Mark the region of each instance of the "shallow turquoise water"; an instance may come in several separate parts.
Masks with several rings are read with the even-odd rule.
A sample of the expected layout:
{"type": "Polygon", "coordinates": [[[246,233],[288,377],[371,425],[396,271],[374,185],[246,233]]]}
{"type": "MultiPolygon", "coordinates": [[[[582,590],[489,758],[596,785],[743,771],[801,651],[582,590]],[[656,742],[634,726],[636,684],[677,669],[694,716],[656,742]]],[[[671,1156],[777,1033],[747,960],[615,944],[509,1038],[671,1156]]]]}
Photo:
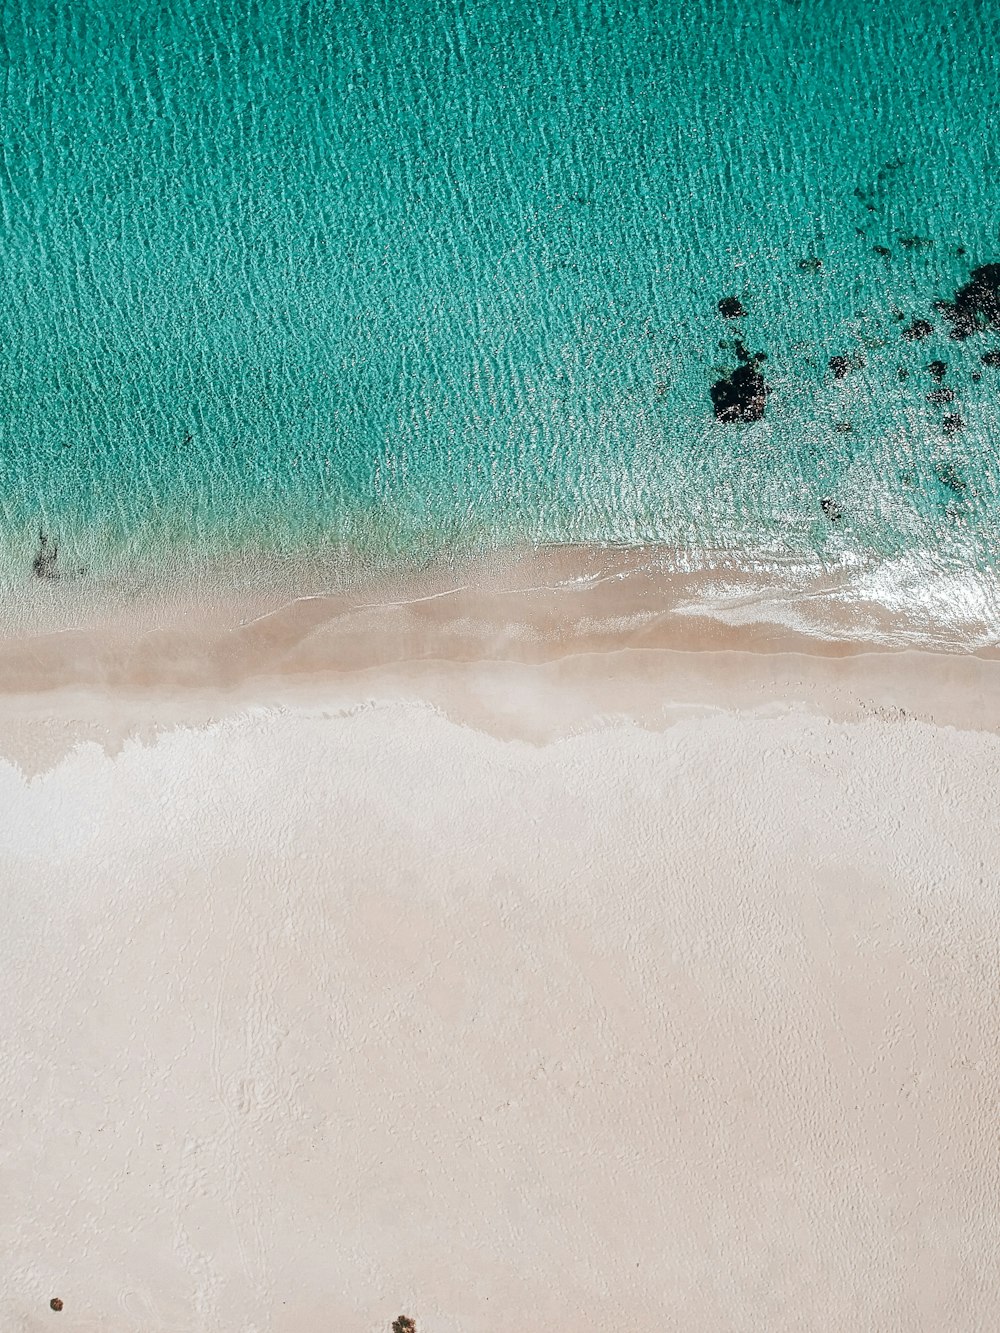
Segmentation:
{"type": "Polygon", "coordinates": [[[423,559],[438,549],[520,539],[667,542],[693,563],[717,548],[831,561],[915,555],[929,566],[988,570],[996,563],[1000,371],[979,362],[1000,336],[987,331],[955,343],[931,302],[953,295],[975,265],[1000,260],[999,10],[968,0],[953,4],[702,0],[687,4],[256,1],[247,5],[13,1],[0,8],[0,454],[4,560],[9,577],[30,577],[40,527],[59,545],[59,567],[95,575],[140,559],[202,563],[236,549],[362,546],[374,565],[423,559]],[[773,387],[762,422],[726,425],[713,419],[710,386],[736,366],[735,329],[773,387]],[[715,307],[724,296],[738,295],[749,315],[734,326],[715,307]],[[863,361],[838,382],[826,364],[834,354],[863,361]],[[924,342],[900,334],[918,316],[936,325],[924,342]],[[925,369],[936,358],[949,366],[940,386],[925,369]],[[925,400],[942,385],[955,395],[948,406],[925,400]]]}

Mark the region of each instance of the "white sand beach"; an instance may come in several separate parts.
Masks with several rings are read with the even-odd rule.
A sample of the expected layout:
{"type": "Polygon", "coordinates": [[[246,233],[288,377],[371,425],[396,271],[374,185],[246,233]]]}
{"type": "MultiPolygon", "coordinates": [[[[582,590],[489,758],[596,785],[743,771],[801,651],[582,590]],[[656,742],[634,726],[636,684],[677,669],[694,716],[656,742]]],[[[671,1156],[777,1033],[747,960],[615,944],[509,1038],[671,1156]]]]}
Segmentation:
{"type": "Polygon", "coordinates": [[[974,1331],[1000,1327],[1000,1152],[997,1145],[1000,953],[1000,661],[968,654],[862,652],[767,634],[612,615],[617,600],[561,612],[467,599],[435,614],[302,603],[230,626],[60,632],[0,644],[0,868],[5,904],[0,954],[0,1198],[0,1329],[127,1333],[385,1333],[404,1314],[424,1333],[746,1333],[974,1331]]]}

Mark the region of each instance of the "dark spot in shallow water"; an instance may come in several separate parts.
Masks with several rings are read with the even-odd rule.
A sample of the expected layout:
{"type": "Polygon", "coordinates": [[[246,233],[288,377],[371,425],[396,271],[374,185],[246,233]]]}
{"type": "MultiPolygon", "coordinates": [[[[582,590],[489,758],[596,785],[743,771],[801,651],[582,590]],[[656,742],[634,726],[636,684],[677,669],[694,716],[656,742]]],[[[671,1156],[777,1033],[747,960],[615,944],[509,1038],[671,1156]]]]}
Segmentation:
{"type": "Polygon", "coordinates": [[[909,341],[918,341],[923,339],[930,335],[933,331],[933,327],[928,321],[921,319],[915,319],[908,328],[902,330],[902,337],[909,341]]]}
{"type": "Polygon", "coordinates": [[[715,383],[711,389],[711,397],[716,418],[720,421],[728,423],[754,422],[763,418],[767,395],[772,391],[756,367],[755,360],[742,364],[728,376],[715,383]]]}
{"type": "Polygon", "coordinates": [[[981,356],[981,363],[986,366],[992,368],[1000,368],[1000,348],[989,351],[981,356]]]}
{"type": "Polygon", "coordinates": [[[815,273],[823,270],[823,264],[822,260],[814,256],[809,256],[798,261],[798,267],[801,271],[815,273]]]}
{"type": "Polygon", "coordinates": [[[923,250],[932,247],[934,243],[931,238],[916,236],[901,237],[899,242],[901,246],[908,250],[923,250]]]}
{"type": "Polygon", "coordinates": [[[961,494],[966,488],[966,483],[957,466],[952,460],[945,460],[935,466],[934,471],[939,482],[954,493],[961,494]]]}
{"type": "Polygon", "coordinates": [[[833,373],[835,379],[840,380],[845,378],[850,368],[850,363],[846,357],[839,355],[835,355],[830,358],[828,362],[828,367],[833,373]]]}
{"type": "Polygon", "coordinates": [[[891,258],[892,253],[890,249],[881,245],[874,245],[872,249],[874,253],[884,258],[891,258]]]}
{"type": "Polygon", "coordinates": [[[58,543],[50,542],[44,531],[39,530],[39,544],[32,566],[34,575],[41,579],[54,579],[58,578],[57,560],[58,556],[58,543]]]}
{"type": "Polygon", "coordinates": [[[842,512],[835,503],[832,498],[825,497],[820,500],[820,506],[823,513],[832,524],[839,521],[842,516],[842,512]]]}
{"type": "Polygon", "coordinates": [[[720,314],[726,319],[740,319],[746,317],[747,313],[740,300],[734,296],[730,296],[720,300],[717,307],[720,314]]]}
{"type": "Polygon", "coordinates": [[[897,376],[900,381],[904,381],[908,378],[909,372],[906,368],[901,366],[897,368],[897,376]]]}
{"type": "Polygon", "coordinates": [[[928,364],[927,368],[933,379],[940,383],[943,379],[947,371],[947,365],[942,361],[936,360],[928,364]]]}
{"type": "Polygon", "coordinates": [[[853,424],[848,421],[835,423],[834,430],[839,434],[851,434],[853,431],[853,424]]]}
{"type": "Polygon", "coordinates": [[[981,373],[977,372],[973,372],[971,376],[972,382],[977,383],[981,381],[982,377],[981,373]]]}
{"type": "Polygon", "coordinates": [[[958,432],[964,430],[965,426],[964,419],[958,414],[949,414],[944,417],[942,425],[945,434],[950,435],[958,432]]]}
{"type": "Polygon", "coordinates": [[[958,289],[952,301],[935,301],[934,306],[951,326],[950,336],[953,340],[962,341],[985,328],[1000,329],[1000,264],[992,263],[973,269],[968,283],[958,289]]]}
{"type": "Polygon", "coordinates": [[[949,388],[940,388],[932,391],[925,396],[928,402],[940,404],[949,403],[953,401],[955,396],[953,390],[949,388]]]}

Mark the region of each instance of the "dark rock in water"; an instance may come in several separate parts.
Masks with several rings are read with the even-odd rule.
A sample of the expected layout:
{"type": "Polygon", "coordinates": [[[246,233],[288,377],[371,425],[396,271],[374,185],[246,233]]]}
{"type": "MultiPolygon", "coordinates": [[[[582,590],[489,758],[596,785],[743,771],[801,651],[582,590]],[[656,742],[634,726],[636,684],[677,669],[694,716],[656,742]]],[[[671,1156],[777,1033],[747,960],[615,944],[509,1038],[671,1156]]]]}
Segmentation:
{"type": "Polygon", "coordinates": [[[742,341],[737,340],[734,345],[734,350],[735,354],[740,361],[744,363],[750,362],[752,358],[742,341]]]}
{"type": "Polygon", "coordinates": [[[50,543],[43,530],[39,530],[39,546],[33,561],[33,574],[40,579],[58,579],[57,559],[58,555],[58,544],[54,542],[50,543]]]}
{"type": "Polygon", "coordinates": [[[747,313],[740,300],[735,295],[721,299],[718,303],[718,310],[724,319],[740,319],[746,317],[747,313]]]}
{"type": "Polygon", "coordinates": [[[920,319],[915,319],[908,328],[902,329],[902,337],[909,341],[918,341],[923,339],[930,335],[933,331],[933,327],[928,321],[920,319]]]}
{"type": "Polygon", "coordinates": [[[846,357],[838,355],[829,358],[828,365],[829,369],[833,372],[834,378],[838,380],[845,378],[850,368],[850,363],[846,357]]]}
{"type": "Polygon", "coordinates": [[[908,378],[909,372],[906,368],[901,366],[897,368],[897,376],[900,381],[904,381],[908,378]]]}
{"type": "Polygon", "coordinates": [[[981,381],[982,377],[981,373],[975,371],[971,376],[972,382],[977,383],[981,381]]]}
{"type": "Polygon", "coordinates": [[[814,256],[809,256],[798,261],[798,267],[801,271],[815,273],[823,270],[823,264],[822,260],[814,256]]]}
{"type": "Polygon", "coordinates": [[[958,414],[949,414],[944,417],[942,425],[945,434],[951,435],[964,429],[965,423],[962,417],[958,414]]]}
{"type": "Polygon", "coordinates": [[[878,255],[885,258],[891,258],[892,251],[887,247],[880,245],[874,245],[872,248],[873,252],[878,255]]]}
{"type": "Polygon", "coordinates": [[[955,252],[956,256],[960,257],[964,256],[967,252],[965,245],[959,245],[955,252]]]}
{"type": "Polygon", "coordinates": [[[940,483],[956,494],[962,493],[966,488],[966,483],[957,466],[952,460],[945,460],[934,467],[935,474],[940,483]]]}
{"type": "Polygon", "coordinates": [[[954,391],[949,388],[941,388],[930,392],[925,396],[928,402],[940,404],[953,402],[954,398],[954,391]]]}
{"type": "Polygon", "coordinates": [[[1000,348],[993,349],[981,356],[981,363],[986,366],[992,368],[1000,368],[1000,348]]]}
{"type": "Polygon", "coordinates": [[[959,342],[986,328],[1000,329],[1000,264],[994,263],[973,269],[968,283],[958,289],[952,301],[939,301],[934,303],[935,307],[952,326],[949,337],[959,342]]]}
{"type": "Polygon", "coordinates": [[[927,368],[933,379],[940,383],[943,379],[947,371],[947,365],[942,361],[936,360],[928,364],[927,368]]]}
{"type": "Polygon", "coordinates": [[[766,399],[771,390],[757,369],[755,362],[743,363],[727,377],[720,380],[711,387],[711,397],[716,418],[720,421],[729,423],[754,422],[763,419],[766,399]]]}
{"type": "Polygon", "coordinates": [[[829,521],[833,523],[838,521],[842,516],[842,512],[831,498],[825,497],[820,500],[820,506],[822,511],[829,521]]]}
{"type": "Polygon", "coordinates": [[[853,432],[853,426],[851,422],[840,422],[835,423],[834,430],[839,434],[849,434],[853,432]]]}

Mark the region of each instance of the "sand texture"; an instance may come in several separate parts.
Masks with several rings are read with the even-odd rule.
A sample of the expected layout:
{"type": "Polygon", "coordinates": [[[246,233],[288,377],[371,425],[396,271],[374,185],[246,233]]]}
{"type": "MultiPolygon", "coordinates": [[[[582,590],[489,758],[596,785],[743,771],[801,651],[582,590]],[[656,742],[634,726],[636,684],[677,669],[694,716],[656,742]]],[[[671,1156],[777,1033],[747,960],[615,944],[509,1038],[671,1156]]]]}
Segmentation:
{"type": "Polygon", "coordinates": [[[412,659],[281,677],[274,663],[240,690],[58,688],[5,695],[0,706],[0,854],[5,924],[0,940],[0,1329],[122,1333],[382,1333],[403,1313],[424,1333],[773,1333],[839,1330],[970,1333],[1000,1327],[998,1104],[998,662],[912,653],[831,658],[577,646],[545,661],[412,659]]]}

